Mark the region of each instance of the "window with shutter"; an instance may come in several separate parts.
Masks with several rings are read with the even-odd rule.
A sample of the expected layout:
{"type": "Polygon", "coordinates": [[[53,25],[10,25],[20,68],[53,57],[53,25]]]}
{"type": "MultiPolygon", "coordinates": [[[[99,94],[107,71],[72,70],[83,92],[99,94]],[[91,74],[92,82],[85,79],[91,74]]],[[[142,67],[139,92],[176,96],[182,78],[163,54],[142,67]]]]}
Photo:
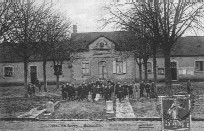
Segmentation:
{"type": "Polygon", "coordinates": [[[126,73],[126,61],[123,61],[123,73],[126,73]]]}
{"type": "Polygon", "coordinates": [[[117,73],[116,72],[116,61],[114,59],[113,64],[113,74],[117,73]]]}
{"type": "Polygon", "coordinates": [[[82,61],[82,74],[85,75],[90,75],[90,66],[89,61],[82,61]]]}
{"type": "Polygon", "coordinates": [[[113,73],[120,74],[125,74],[126,72],[126,61],[119,60],[117,61],[113,61],[113,73]]]}

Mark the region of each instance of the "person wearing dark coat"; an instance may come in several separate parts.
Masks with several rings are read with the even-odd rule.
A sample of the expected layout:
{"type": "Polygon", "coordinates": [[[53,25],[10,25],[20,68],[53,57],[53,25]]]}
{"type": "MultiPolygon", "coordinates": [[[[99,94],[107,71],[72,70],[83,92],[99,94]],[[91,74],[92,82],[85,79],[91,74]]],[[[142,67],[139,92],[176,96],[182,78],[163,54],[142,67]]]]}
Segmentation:
{"type": "Polygon", "coordinates": [[[123,96],[123,92],[124,92],[122,85],[119,84],[117,90],[117,98],[119,98],[119,101],[120,103],[123,96]]]}
{"type": "Polygon", "coordinates": [[[80,85],[77,89],[77,91],[78,101],[82,100],[82,85],[80,85]]]}
{"type": "Polygon", "coordinates": [[[149,82],[147,82],[145,87],[146,95],[147,93],[147,98],[150,97],[150,90],[151,86],[150,86],[149,82]]]}
{"type": "Polygon", "coordinates": [[[109,88],[106,86],[104,86],[104,97],[105,101],[109,100],[109,88]]]}
{"type": "Polygon", "coordinates": [[[69,100],[74,100],[74,88],[73,84],[70,83],[68,86],[68,92],[69,100]]]}
{"type": "Polygon", "coordinates": [[[89,89],[88,84],[85,83],[82,90],[83,95],[83,99],[86,98],[88,102],[89,89]]]}
{"type": "Polygon", "coordinates": [[[39,92],[41,92],[41,85],[38,79],[36,78],[35,82],[35,86],[38,87],[39,92]]]}
{"type": "Polygon", "coordinates": [[[91,91],[92,83],[88,83],[87,86],[88,95],[91,91]]]}
{"type": "Polygon", "coordinates": [[[111,95],[114,90],[111,84],[110,84],[107,86],[108,90],[107,88],[108,92],[108,100],[111,100],[111,95]]]}
{"type": "Polygon", "coordinates": [[[117,95],[118,90],[120,83],[118,82],[115,86],[115,95],[117,95]]]}
{"type": "Polygon", "coordinates": [[[132,98],[133,96],[133,86],[132,85],[128,85],[129,98],[132,98]]]}
{"type": "Polygon", "coordinates": [[[143,82],[144,81],[141,81],[139,89],[140,89],[140,98],[143,97],[144,97],[144,93],[145,85],[143,82]]]}
{"type": "Polygon", "coordinates": [[[188,80],[187,85],[187,93],[190,94],[191,94],[191,84],[190,80],[188,80]]]}
{"type": "Polygon", "coordinates": [[[156,98],[156,85],[153,81],[151,84],[150,93],[150,97],[152,98],[156,98]]]}
{"type": "Polygon", "coordinates": [[[61,95],[63,100],[67,99],[66,98],[66,94],[67,96],[65,89],[66,91],[65,87],[65,84],[62,84],[61,89],[61,95]]]}
{"type": "Polygon", "coordinates": [[[96,94],[97,93],[96,84],[93,84],[91,88],[92,99],[94,103],[95,100],[96,94]]]}
{"type": "Polygon", "coordinates": [[[29,97],[32,97],[33,91],[33,86],[31,82],[29,83],[28,84],[27,89],[29,97]]]}
{"type": "Polygon", "coordinates": [[[128,93],[128,86],[126,82],[125,82],[123,86],[124,91],[123,98],[123,99],[127,97],[128,93]]]}
{"type": "Polygon", "coordinates": [[[103,83],[102,86],[100,88],[100,93],[102,98],[104,98],[105,90],[105,85],[103,83]]]}
{"type": "Polygon", "coordinates": [[[96,81],[96,86],[99,86],[97,85],[101,86],[101,83],[99,79],[96,81]]]}

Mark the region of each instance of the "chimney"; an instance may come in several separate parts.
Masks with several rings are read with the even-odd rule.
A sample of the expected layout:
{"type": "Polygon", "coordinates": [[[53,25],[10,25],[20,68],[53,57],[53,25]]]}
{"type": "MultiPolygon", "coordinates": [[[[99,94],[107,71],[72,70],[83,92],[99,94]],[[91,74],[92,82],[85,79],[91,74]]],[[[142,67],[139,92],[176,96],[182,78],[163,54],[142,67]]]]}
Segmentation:
{"type": "Polygon", "coordinates": [[[73,25],[73,33],[77,33],[77,25],[73,25]]]}

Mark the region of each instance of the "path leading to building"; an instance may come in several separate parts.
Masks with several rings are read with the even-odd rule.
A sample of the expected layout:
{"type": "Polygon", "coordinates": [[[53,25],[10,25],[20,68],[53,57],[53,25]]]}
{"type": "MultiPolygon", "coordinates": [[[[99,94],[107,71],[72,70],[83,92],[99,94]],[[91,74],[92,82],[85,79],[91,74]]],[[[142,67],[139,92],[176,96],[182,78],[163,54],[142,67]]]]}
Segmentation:
{"type": "Polygon", "coordinates": [[[122,100],[121,104],[119,101],[119,99],[116,99],[116,118],[135,118],[135,116],[131,105],[129,101],[129,99],[122,100]]]}

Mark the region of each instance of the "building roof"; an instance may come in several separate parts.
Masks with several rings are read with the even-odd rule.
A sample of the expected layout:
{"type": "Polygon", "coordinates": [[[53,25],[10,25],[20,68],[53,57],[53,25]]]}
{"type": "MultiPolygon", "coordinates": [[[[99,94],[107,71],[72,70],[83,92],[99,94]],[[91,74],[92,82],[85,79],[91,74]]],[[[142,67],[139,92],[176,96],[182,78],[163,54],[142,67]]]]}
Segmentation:
{"type": "Polygon", "coordinates": [[[95,32],[79,33],[73,33],[71,37],[72,39],[72,41],[78,50],[79,51],[84,51],[88,50],[88,46],[93,42],[99,38],[101,37],[105,37],[106,38],[115,44],[116,50],[122,51],[120,50],[128,50],[131,48],[126,44],[125,44],[128,40],[126,39],[130,39],[131,34],[127,32],[121,31],[116,31],[114,32],[95,32]]]}
{"type": "Polygon", "coordinates": [[[202,56],[200,55],[204,56],[204,37],[202,36],[188,36],[186,37],[182,37],[180,38],[172,51],[171,55],[174,56],[202,56]]]}
{"type": "MultiPolygon", "coordinates": [[[[71,37],[73,44],[77,50],[78,51],[88,51],[89,47],[88,49],[89,44],[90,44],[96,40],[101,37],[104,37],[113,42],[115,45],[116,50],[120,51],[124,51],[131,50],[131,44],[127,44],[126,45],[127,41],[131,41],[131,39],[133,36],[132,34],[122,31],[117,31],[115,32],[98,32],[78,33],[73,33],[71,37]]],[[[202,36],[186,36],[188,37],[184,37],[180,38],[172,51],[171,55],[176,57],[177,56],[184,56],[182,57],[189,56],[204,56],[204,37],[202,36]]],[[[5,48],[0,47],[0,62],[17,62],[22,61],[22,58],[18,57],[15,52],[14,53],[11,49],[5,48]]],[[[38,57],[31,57],[32,61],[37,61],[42,60],[38,57]]]]}
{"type": "MultiPolygon", "coordinates": [[[[94,32],[82,33],[78,33],[72,34],[72,39],[79,51],[87,51],[88,49],[88,45],[92,43],[92,42],[96,40],[100,37],[104,37],[108,39],[113,42],[116,46],[116,50],[122,51],[125,50],[131,50],[131,44],[124,44],[128,42],[128,41],[132,41],[131,37],[133,37],[133,35],[127,32],[122,31],[119,31],[115,32],[94,32]]],[[[172,50],[171,55],[174,56],[193,56],[204,55],[204,36],[187,36],[179,39],[172,50]]]]}

